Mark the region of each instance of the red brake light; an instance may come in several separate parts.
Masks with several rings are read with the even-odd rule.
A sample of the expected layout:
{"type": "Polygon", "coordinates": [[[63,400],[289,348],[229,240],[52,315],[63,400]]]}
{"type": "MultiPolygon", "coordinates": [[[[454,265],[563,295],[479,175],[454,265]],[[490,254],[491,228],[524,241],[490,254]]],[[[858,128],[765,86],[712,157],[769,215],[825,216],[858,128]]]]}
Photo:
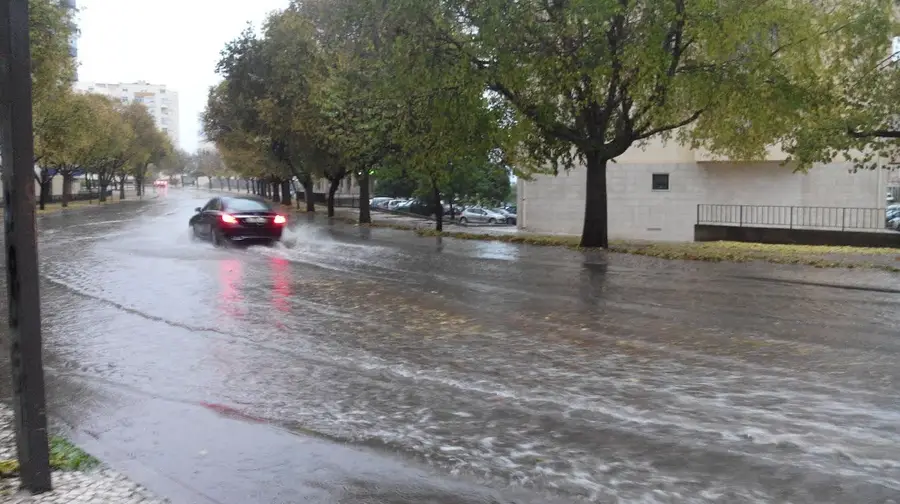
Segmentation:
{"type": "Polygon", "coordinates": [[[221,220],[225,223],[230,224],[235,224],[238,222],[236,218],[229,214],[225,213],[224,212],[221,216],[221,220]]]}
{"type": "Polygon", "coordinates": [[[274,219],[274,223],[277,224],[285,224],[286,222],[286,217],[282,215],[276,215],[274,219]]]}

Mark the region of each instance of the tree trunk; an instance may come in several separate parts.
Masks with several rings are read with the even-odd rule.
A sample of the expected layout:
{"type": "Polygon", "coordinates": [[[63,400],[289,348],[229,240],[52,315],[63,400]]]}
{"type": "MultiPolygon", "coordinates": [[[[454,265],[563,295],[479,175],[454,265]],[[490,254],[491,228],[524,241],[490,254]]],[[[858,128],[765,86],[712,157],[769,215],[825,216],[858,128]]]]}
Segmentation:
{"type": "Polygon", "coordinates": [[[143,188],[146,177],[146,174],[149,168],[149,163],[144,165],[140,166],[135,174],[134,179],[136,194],[141,199],[143,195],[143,188]]]}
{"type": "Polygon", "coordinates": [[[440,190],[436,187],[434,187],[433,190],[434,206],[435,222],[435,229],[438,233],[443,231],[443,206],[441,203],[441,194],[440,190]]]}
{"type": "Polygon", "coordinates": [[[334,217],[335,213],[335,207],[334,202],[335,194],[339,188],[341,183],[342,179],[338,178],[339,179],[330,179],[329,182],[330,183],[328,192],[327,205],[327,217],[334,217]]]}
{"type": "Polygon", "coordinates": [[[306,206],[306,211],[309,213],[315,213],[315,205],[314,184],[311,176],[306,176],[303,180],[302,184],[304,189],[304,194],[306,206]]]}
{"type": "Polygon", "coordinates": [[[208,186],[209,190],[211,190],[213,189],[212,182],[212,177],[208,177],[208,186]]]}
{"type": "Polygon", "coordinates": [[[62,201],[62,207],[67,207],[69,202],[71,199],[72,190],[72,186],[74,175],[67,172],[63,174],[62,201]]]}
{"type": "Polygon", "coordinates": [[[106,202],[106,197],[107,189],[109,185],[109,181],[100,180],[98,184],[99,188],[99,202],[104,203],[106,202]]]}
{"type": "Polygon", "coordinates": [[[606,176],[608,160],[602,158],[598,152],[588,152],[586,156],[587,162],[586,195],[583,231],[580,246],[587,248],[608,248],[608,223],[607,180],[606,176]]]}
{"type": "Polygon", "coordinates": [[[251,191],[251,187],[250,180],[244,180],[245,184],[245,188],[248,195],[251,191]]]}
{"type": "Polygon", "coordinates": [[[227,189],[230,192],[232,190],[231,183],[231,179],[230,177],[226,179],[227,189]]]}
{"type": "Polygon", "coordinates": [[[271,200],[274,202],[279,203],[281,200],[280,190],[280,186],[279,182],[273,180],[270,185],[271,195],[271,200]]]}
{"type": "Polygon", "coordinates": [[[282,195],[281,202],[283,205],[290,206],[291,204],[291,183],[287,180],[283,180],[281,183],[281,193],[282,195]]]}
{"type": "Polygon", "coordinates": [[[49,196],[49,190],[52,189],[47,186],[51,185],[42,177],[39,181],[39,190],[40,188],[39,197],[39,209],[44,211],[47,200],[49,196]]]}
{"type": "Polygon", "coordinates": [[[370,179],[368,167],[364,167],[358,178],[359,188],[359,215],[358,219],[360,224],[371,224],[371,211],[369,203],[369,181],[370,179]]]}
{"type": "Polygon", "coordinates": [[[119,188],[120,200],[124,200],[126,199],[125,188],[125,177],[127,176],[121,176],[119,182],[119,188]]]}

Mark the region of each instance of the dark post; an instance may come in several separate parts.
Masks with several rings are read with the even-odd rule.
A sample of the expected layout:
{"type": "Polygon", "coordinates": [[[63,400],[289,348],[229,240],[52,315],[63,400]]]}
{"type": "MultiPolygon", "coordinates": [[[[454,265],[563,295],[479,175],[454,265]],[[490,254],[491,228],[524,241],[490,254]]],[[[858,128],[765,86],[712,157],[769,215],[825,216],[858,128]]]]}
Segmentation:
{"type": "Polygon", "coordinates": [[[2,158],[3,189],[9,313],[10,354],[20,476],[24,488],[35,494],[51,490],[42,352],[39,285],[35,219],[34,166],[28,0],[0,0],[0,154],[2,158]]]}

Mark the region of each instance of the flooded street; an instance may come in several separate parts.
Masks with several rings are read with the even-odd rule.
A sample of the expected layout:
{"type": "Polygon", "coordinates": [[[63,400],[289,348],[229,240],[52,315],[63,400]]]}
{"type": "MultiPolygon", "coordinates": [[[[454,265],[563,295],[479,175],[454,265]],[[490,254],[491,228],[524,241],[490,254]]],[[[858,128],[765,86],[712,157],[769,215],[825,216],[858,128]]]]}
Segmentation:
{"type": "Polygon", "coordinates": [[[140,480],[153,479],[162,493],[179,486],[212,502],[392,502],[877,503],[900,502],[900,288],[893,274],[777,266],[682,263],[507,244],[421,238],[398,230],[357,228],[294,216],[282,247],[223,250],[189,240],[187,221],[207,193],[173,190],[156,200],[42,217],[40,245],[46,357],[51,411],[140,480]]]}

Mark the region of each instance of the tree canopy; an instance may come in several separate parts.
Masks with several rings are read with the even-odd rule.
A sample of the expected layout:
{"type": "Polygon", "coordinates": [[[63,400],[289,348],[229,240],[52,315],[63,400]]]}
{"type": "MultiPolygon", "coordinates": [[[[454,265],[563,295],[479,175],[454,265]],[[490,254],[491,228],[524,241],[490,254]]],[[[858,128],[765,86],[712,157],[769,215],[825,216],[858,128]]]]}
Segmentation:
{"type": "Polygon", "coordinates": [[[687,0],[529,0],[511,3],[505,0],[308,0],[272,14],[259,34],[249,28],[225,48],[218,68],[224,83],[211,91],[205,126],[210,137],[224,144],[238,134],[264,146],[299,179],[326,176],[334,188],[343,176],[403,176],[415,182],[417,193],[437,203],[445,197],[472,197],[485,190],[473,182],[504,170],[524,175],[586,167],[586,197],[582,246],[608,246],[606,169],[610,161],[654,138],[677,141],[737,159],[759,159],[770,145],[782,144],[803,167],[842,152],[872,152],[885,128],[892,125],[896,81],[890,71],[879,71],[888,54],[886,46],[893,29],[892,2],[885,0],[817,1],[773,0],[762,2],[687,0]]]}
{"type": "MultiPolygon", "coordinates": [[[[39,204],[43,207],[47,201],[54,177],[61,174],[63,181],[63,206],[71,199],[72,182],[77,173],[91,173],[105,190],[114,174],[123,179],[132,175],[140,192],[149,166],[163,161],[172,151],[171,142],[157,127],[148,110],[141,104],[123,104],[98,95],[77,93],[72,89],[77,63],[70,49],[70,40],[78,31],[73,19],[74,11],[58,0],[29,0],[29,27],[31,42],[35,161],[38,166],[35,177],[40,187],[39,204]]],[[[106,199],[104,190],[99,196],[106,199]]]]}

